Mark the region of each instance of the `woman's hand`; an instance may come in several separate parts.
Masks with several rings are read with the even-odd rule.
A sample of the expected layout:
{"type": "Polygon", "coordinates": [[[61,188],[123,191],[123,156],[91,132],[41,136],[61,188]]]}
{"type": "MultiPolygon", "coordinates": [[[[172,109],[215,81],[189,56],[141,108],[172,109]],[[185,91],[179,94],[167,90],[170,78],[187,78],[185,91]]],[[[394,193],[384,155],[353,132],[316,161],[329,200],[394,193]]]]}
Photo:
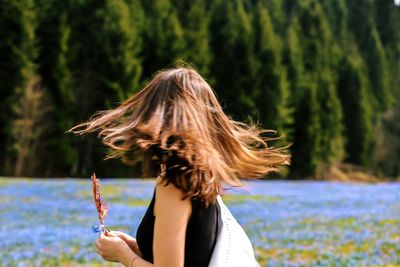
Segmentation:
{"type": "Polygon", "coordinates": [[[120,262],[127,257],[127,255],[134,253],[129,247],[126,242],[119,237],[108,232],[106,236],[102,231],[99,238],[96,242],[96,250],[99,255],[103,257],[103,259],[108,261],[115,262],[120,262]]]}
{"type": "Polygon", "coordinates": [[[116,236],[122,239],[129,247],[133,252],[141,257],[142,257],[142,255],[136,241],[136,239],[129,235],[125,233],[118,231],[110,231],[111,234],[116,236]]]}

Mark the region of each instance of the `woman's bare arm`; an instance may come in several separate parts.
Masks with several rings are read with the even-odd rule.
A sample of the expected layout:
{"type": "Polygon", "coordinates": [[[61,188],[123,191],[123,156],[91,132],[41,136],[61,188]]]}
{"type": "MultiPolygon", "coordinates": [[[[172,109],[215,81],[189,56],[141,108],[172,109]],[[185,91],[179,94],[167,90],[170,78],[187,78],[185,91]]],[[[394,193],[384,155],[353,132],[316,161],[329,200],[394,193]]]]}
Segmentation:
{"type": "Polygon", "coordinates": [[[191,213],[191,203],[189,198],[182,200],[183,192],[171,184],[164,186],[161,182],[161,178],[157,178],[155,208],[154,212],[156,217],[155,220],[154,235],[153,246],[154,262],[155,266],[166,267],[175,267],[184,266],[184,262],[185,240],[187,224],[191,213]]]}
{"type": "MultiPolygon", "coordinates": [[[[156,194],[156,199],[154,207],[155,219],[153,245],[153,249],[154,265],[140,258],[135,259],[134,262],[133,267],[147,267],[151,266],[162,267],[184,267],[184,261],[185,241],[187,224],[191,214],[192,208],[190,198],[182,200],[183,192],[171,184],[165,186],[160,183],[161,179],[157,177],[156,194]]],[[[126,266],[131,267],[129,266],[131,259],[136,255],[131,251],[126,251],[125,255],[122,258],[121,263],[126,266]]]]}

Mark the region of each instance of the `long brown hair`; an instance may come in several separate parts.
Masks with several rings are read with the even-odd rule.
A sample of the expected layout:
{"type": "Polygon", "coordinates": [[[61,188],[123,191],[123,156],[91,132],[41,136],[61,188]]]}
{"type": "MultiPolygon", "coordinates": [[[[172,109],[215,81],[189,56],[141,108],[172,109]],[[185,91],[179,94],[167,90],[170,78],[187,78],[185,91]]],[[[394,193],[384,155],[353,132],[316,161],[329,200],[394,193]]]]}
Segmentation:
{"type": "Polygon", "coordinates": [[[243,185],[240,179],[251,178],[260,178],[271,172],[279,172],[279,166],[289,164],[289,157],[286,151],[286,147],[270,148],[266,142],[275,138],[262,137],[263,133],[273,131],[263,129],[254,124],[247,124],[233,120],[224,113],[211,87],[195,70],[187,68],[176,68],[158,72],[145,88],[130,97],[114,109],[95,112],[89,121],[76,125],[68,131],[79,135],[99,131],[98,137],[102,138],[103,143],[111,148],[111,152],[107,155],[105,159],[120,157],[128,163],[134,164],[138,161],[151,162],[161,168],[159,173],[166,184],[171,183],[185,192],[185,197],[191,197],[201,199],[207,204],[215,202],[217,194],[221,192],[223,182],[235,186],[243,185]],[[136,157],[132,162],[126,157],[131,151],[135,152],[136,157]]]}

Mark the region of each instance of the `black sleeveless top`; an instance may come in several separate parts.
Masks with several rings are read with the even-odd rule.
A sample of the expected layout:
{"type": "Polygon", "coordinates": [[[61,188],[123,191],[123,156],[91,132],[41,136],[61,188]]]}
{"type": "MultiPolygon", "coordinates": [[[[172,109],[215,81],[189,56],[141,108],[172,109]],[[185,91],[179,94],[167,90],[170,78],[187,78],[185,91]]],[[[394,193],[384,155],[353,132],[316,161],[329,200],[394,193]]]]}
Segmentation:
{"type": "MultiPolygon", "coordinates": [[[[185,242],[184,265],[186,267],[207,267],[208,265],[215,245],[218,227],[219,221],[217,203],[211,204],[206,208],[200,200],[192,199],[192,213],[187,226],[185,242]]],[[[155,216],[153,214],[155,199],[155,189],[149,206],[141,222],[138,227],[136,235],[137,243],[142,254],[143,259],[149,262],[153,263],[153,251],[152,251],[155,216]]]]}

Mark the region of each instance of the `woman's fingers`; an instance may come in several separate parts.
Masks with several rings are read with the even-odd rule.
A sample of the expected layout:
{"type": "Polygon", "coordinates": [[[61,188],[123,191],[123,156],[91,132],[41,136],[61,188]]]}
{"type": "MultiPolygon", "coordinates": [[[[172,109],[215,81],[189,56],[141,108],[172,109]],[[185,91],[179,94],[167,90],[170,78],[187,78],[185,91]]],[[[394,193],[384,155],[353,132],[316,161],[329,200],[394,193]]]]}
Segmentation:
{"type": "Polygon", "coordinates": [[[112,236],[118,237],[125,241],[126,241],[128,240],[126,234],[122,232],[118,231],[111,231],[112,236]]]}
{"type": "Polygon", "coordinates": [[[117,262],[121,259],[119,259],[121,253],[119,252],[123,249],[124,249],[128,248],[126,243],[120,238],[113,234],[105,233],[101,232],[103,233],[100,233],[99,237],[96,242],[96,252],[104,259],[108,261],[117,262]]]}
{"type": "Polygon", "coordinates": [[[98,239],[95,244],[97,249],[101,248],[100,247],[100,240],[98,239]]]}
{"type": "Polygon", "coordinates": [[[97,254],[101,255],[101,247],[100,240],[98,239],[95,244],[97,254]]]}
{"type": "Polygon", "coordinates": [[[98,239],[96,242],[96,246],[95,244],[97,254],[103,257],[101,249],[101,245],[98,239]]]}
{"type": "Polygon", "coordinates": [[[123,232],[119,231],[110,231],[110,233],[116,235],[117,236],[121,236],[119,235],[123,236],[125,234],[123,232]]]}
{"type": "Polygon", "coordinates": [[[108,233],[101,232],[99,236],[99,240],[105,239],[109,239],[107,238],[112,236],[108,233]]]}

